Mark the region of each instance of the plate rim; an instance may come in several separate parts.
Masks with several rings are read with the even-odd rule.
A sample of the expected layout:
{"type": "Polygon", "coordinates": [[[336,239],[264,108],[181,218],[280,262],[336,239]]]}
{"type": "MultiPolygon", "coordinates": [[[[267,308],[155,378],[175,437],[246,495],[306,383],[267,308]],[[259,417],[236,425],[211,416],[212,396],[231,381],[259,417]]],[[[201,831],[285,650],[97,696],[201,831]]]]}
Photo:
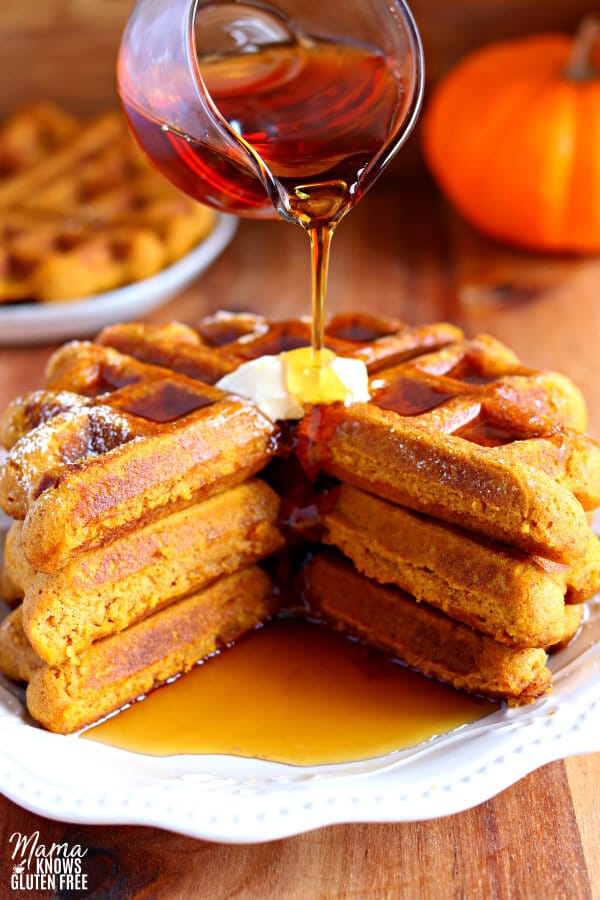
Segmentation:
{"type": "MultiPolygon", "coordinates": [[[[442,783],[431,782],[424,768],[419,779],[407,784],[413,773],[400,760],[371,775],[349,773],[347,777],[329,778],[327,772],[308,773],[298,784],[284,776],[270,786],[258,784],[257,774],[236,778],[214,776],[207,772],[211,763],[221,766],[239,762],[235,757],[165,757],[156,766],[156,759],[101,745],[93,746],[113,757],[137,757],[136,767],[151,770],[171,768],[175,759],[180,769],[153,775],[137,772],[137,782],[127,790],[119,783],[108,793],[100,788],[74,789],[31,770],[6,750],[0,751],[0,791],[15,803],[41,816],[75,824],[102,825],[141,825],[157,827],[194,838],[232,844],[260,843],[289,837],[334,824],[418,822],[458,813],[485,802],[544,764],[566,757],[600,750],[600,744],[592,721],[600,705],[597,690],[583,711],[579,708],[574,722],[567,724],[567,731],[556,730],[556,707],[521,726],[517,722],[509,733],[510,742],[494,743],[455,771],[451,778],[442,783]],[[186,772],[182,761],[203,759],[201,771],[186,772]],[[572,730],[576,725],[577,740],[572,739],[572,730]]],[[[80,741],[76,736],[43,735],[61,743],[62,752],[67,742],[80,741]]],[[[435,745],[435,738],[430,749],[435,753],[453,748],[435,745]]],[[[97,764],[94,751],[86,762],[97,764]]],[[[0,686],[0,702],[6,692],[0,686]]],[[[415,756],[428,751],[423,746],[415,756]]],[[[479,731],[477,739],[487,737],[479,731]]]]}

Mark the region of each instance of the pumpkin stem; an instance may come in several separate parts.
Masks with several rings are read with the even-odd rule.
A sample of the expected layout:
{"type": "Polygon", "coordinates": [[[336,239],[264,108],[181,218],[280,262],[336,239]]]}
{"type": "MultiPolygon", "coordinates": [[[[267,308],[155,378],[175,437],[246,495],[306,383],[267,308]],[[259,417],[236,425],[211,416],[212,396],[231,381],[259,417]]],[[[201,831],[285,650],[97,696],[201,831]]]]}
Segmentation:
{"type": "Polygon", "coordinates": [[[570,80],[582,82],[592,80],[600,77],[600,70],[593,60],[594,52],[600,39],[600,20],[597,16],[592,14],[584,18],[579,27],[574,39],[570,58],[564,70],[564,76],[570,80]]]}

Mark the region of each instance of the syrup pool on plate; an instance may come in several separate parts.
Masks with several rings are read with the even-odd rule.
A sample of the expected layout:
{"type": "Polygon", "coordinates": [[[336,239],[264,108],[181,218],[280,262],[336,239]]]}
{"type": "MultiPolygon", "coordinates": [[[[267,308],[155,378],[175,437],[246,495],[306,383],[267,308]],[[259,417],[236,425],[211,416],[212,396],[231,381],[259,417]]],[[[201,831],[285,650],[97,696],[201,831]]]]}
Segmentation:
{"type": "Polygon", "coordinates": [[[422,676],[318,625],[280,620],[252,633],[235,645],[113,717],[88,730],[83,737],[131,751],[153,755],[200,754],[228,754],[297,765],[335,764],[377,757],[412,746],[485,716],[497,708],[488,701],[468,696],[422,676]]]}

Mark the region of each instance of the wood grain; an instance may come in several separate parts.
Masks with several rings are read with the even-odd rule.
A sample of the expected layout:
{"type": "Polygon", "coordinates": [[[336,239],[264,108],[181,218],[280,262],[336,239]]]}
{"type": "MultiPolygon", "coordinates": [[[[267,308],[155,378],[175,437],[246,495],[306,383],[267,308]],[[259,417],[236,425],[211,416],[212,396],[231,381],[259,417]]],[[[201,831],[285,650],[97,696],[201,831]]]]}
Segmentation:
{"type": "Polygon", "coordinates": [[[575,811],[588,871],[588,875],[595,897],[600,896],[600,781],[597,774],[596,766],[598,762],[598,754],[591,756],[576,757],[565,761],[570,791],[575,811]]]}
{"type": "MultiPolygon", "coordinates": [[[[589,900],[594,894],[569,792],[564,763],[551,764],[476,809],[441,820],[412,824],[335,826],[292,838],[260,845],[226,846],[199,841],[149,828],[73,826],[49,821],[27,813],[7,801],[2,801],[3,823],[0,829],[1,846],[6,847],[11,831],[31,832],[40,829],[40,841],[78,843],[88,849],[85,865],[91,895],[115,898],[153,897],[178,898],[289,898],[293,900],[314,900],[318,898],[413,898],[417,899],[551,897],[555,900],[589,900]]],[[[0,878],[5,882],[11,867],[0,861],[0,878]]]]}

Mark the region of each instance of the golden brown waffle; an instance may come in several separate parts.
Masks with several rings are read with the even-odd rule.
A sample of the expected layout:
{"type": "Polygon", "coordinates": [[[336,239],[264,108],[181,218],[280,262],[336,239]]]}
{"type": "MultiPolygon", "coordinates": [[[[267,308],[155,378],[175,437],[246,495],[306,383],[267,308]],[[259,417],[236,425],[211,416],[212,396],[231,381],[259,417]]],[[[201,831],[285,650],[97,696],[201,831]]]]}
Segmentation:
{"type": "MultiPolygon", "coordinates": [[[[143,520],[155,519],[245,480],[264,466],[273,453],[274,426],[248,402],[164,369],[144,366],[111,350],[110,359],[91,370],[90,397],[64,391],[36,393],[9,406],[2,430],[9,445],[22,432],[6,460],[0,466],[0,506],[16,519],[24,519],[22,542],[27,557],[36,570],[50,572],[65,565],[84,550],[100,547],[143,520]]],[[[81,374],[75,352],[72,383],[79,388],[81,374]]],[[[70,375],[63,369],[62,378],[68,380],[70,375]]]]}
{"type": "Polygon", "coordinates": [[[272,612],[273,600],[270,580],[264,571],[254,566],[219,579],[209,586],[158,611],[119,634],[98,641],[73,660],[56,667],[48,667],[36,656],[26,640],[20,623],[21,607],[14,610],[0,627],[0,668],[16,680],[28,680],[27,697],[28,709],[35,719],[52,732],[69,733],[88,725],[143,695],[176,675],[190,670],[195,664],[263,622],[272,612]]]}
{"type": "MultiPolygon", "coordinates": [[[[202,320],[197,327],[130,325],[108,327],[95,342],[73,342],[60,349],[49,362],[45,388],[12,403],[0,423],[0,436],[10,453],[0,469],[0,505],[23,525],[13,526],[4,574],[16,600],[22,594],[30,666],[34,646],[47,662],[30,693],[33,713],[41,718],[51,682],[60,682],[59,694],[88,695],[86,656],[100,646],[120,647],[130,632],[179,604],[178,598],[273,551],[282,542],[274,524],[273,493],[247,480],[260,471],[283,496],[283,520],[301,535],[333,542],[365,573],[325,554],[310,567],[314,609],[322,608],[333,622],[461,688],[524,703],[549,688],[546,649],[561,645],[576,629],[582,610],[564,605],[584,601],[600,582],[599,545],[589,526],[588,513],[600,503],[600,447],[585,434],[585,407],[579,392],[566,377],[526,369],[506,347],[486,336],[468,340],[450,324],[413,328],[394,320],[355,315],[335,317],[326,328],[326,344],[337,353],[365,360],[371,371],[371,402],[309,407],[299,426],[272,424],[250,403],[215,388],[214,382],[247,360],[308,344],[311,332],[307,321],[271,323],[258,316],[221,314],[202,320]],[[299,459],[310,476],[325,473],[327,485],[305,486],[298,475],[299,459]],[[324,534],[309,526],[322,512],[324,534]],[[160,543],[165,554],[157,561],[150,558],[160,543]],[[74,671],[84,663],[83,682],[74,671]]],[[[48,727],[72,728],[82,711],[53,719],[48,727]]]]}
{"type": "MultiPolygon", "coordinates": [[[[235,314],[222,311],[201,320],[197,328],[177,324],[152,326],[135,323],[121,324],[107,327],[98,337],[97,341],[146,362],[164,366],[204,381],[214,382],[246,361],[265,355],[272,355],[310,345],[311,329],[309,320],[298,319],[271,323],[263,317],[250,314],[235,314]]],[[[463,333],[454,326],[444,323],[413,327],[394,319],[357,314],[343,314],[330,319],[325,328],[325,346],[339,355],[362,359],[372,373],[383,365],[391,365],[460,339],[463,333]]]]}
{"type": "Polygon", "coordinates": [[[582,605],[565,606],[565,627],[562,639],[548,650],[552,654],[566,648],[571,641],[576,637],[584,621],[585,609],[582,605]]]}
{"type": "Polygon", "coordinates": [[[0,597],[6,601],[10,606],[16,606],[22,601],[26,586],[35,573],[22,551],[21,540],[22,522],[14,521],[8,529],[4,546],[3,563],[0,573],[0,597]]]}
{"type": "Polygon", "coordinates": [[[27,105],[13,114],[0,128],[0,186],[8,178],[32,167],[54,153],[77,134],[79,124],[76,118],[52,103],[46,101],[27,105]]]}
{"type": "Polygon", "coordinates": [[[565,627],[565,596],[574,580],[579,586],[579,597],[590,597],[600,588],[600,541],[591,533],[589,558],[575,567],[555,566],[517,550],[388,502],[347,485],[342,485],[324,516],[326,542],[333,544],[353,562],[357,570],[380,583],[396,585],[417,599],[442,610],[445,614],[503,643],[519,647],[550,647],[562,641],[565,627]]]}
{"type": "Polygon", "coordinates": [[[51,302],[88,296],[151,276],[195,246],[214,227],[215,213],[183,196],[149,166],[128,135],[119,114],[106,114],[88,123],[78,123],[49,105],[20,113],[0,131],[0,211],[0,302],[34,301],[51,302]]]}
{"type": "MultiPolygon", "coordinates": [[[[372,402],[311,409],[300,426],[299,453],[308,471],[322,470],[387,499],[563,563],[578,559],[588,551],[590,531],[585,512],[600,502],[600,455],[598,445],[578,430],[585,422],[585,408],[578,390],[563,376],[523,369],[509,350],[490,338],[451,342],[456,335],[452,326],[412,329],[395,323],[355,316],[335,318],[327,328],[327,341],[336,351],[373,360],[376,367],[396,362],[371,377],[372,402]]],[[[51,393],[34,395],[10,410],[3,431],[9,447],[18,435],[33,428],[34,440],[20,442],[5,467],[0,495],[9,514],[34,519],[27,509],[43,472],[103,450],[155,433],[162,426],[136,415],[136,394],[161,393],[152,381],[178,377],[185,396],[199,392],[190,380],[147,363],[152,360],[210,382],[245,359],[308,341],[308,326],[302,322],[270,325],[258,317],[222,315],[203,321],[195,331],[184,326],[116,326],[102,333],[98,344],[68,345],[51,361],[47,378],[51,393]],[[119,353],[106,344],[116,345],[145,363],[119,353]]],[[[198,402],[210,402],[212,389],[206,385],[198,402]]],[[[91,547],[96,536],[87,536],[83,545],[91,547]]],[[[102,467],[98,459],[89,463],[96,471],[102,467]]]]}
{"type": "Polygon", "coordinates": [[[283,540],[276,524],[279,502],[277,496],[264,482],[253,479],[205,501],[135,529],[102,548],[84,553],[54,574],[38,573],[28,565],[19,538],[22,523],[16,522],[11,526],[11,538],[5,554],[5,572],[22,587],[25,632],[34,649],[47,664],[56,665],[76,656],[97,640],[123,630],[141,618],[183,596],[196,591],[215,579],[257,562],[281,548],[283,540]]]}
{"type": "Polygon", "coordinates": [[[12,580],[5,567],[0,570],[0,598],[6,602],[11,607],[17,606],[23,596],[23,593],[19,585],[18,585],[12,580]]]}
{"type": "Polygon", "coordinates": [[[320,552],[309,562],[304,575],[304,598],[312,614],[321,616],[336,628],[365,640],[372,646],[381,648],[421,671],[463,690],[491,697],[500,697],[519,704],[535,699],[548,689],[551,679],[550,671],[546,667],[546,654],[543,649],[517,649],[498,642],[452,619],[424,603],[416,603],[412,597],[395,587],[379,585],[359,574],[350,563],[338,554],[320,552]]]}
{"type": "Polygon", "coordinates": [[[461,341],[378,373],[370,379],[371,401],[345,407],[340,404],[313,408],[300,424],[299,454],[308,471],[326,473],[389,500],[540,555],[563,562],[573,561],[586,552],[590,531],[585,510],[597,507],[600,501],[600,445],[578,430],[585,421],[585,408],[578,389],[563,376],[524,369],[502,345],[486,336],[470,341],[461,341]]]}
{"type": "Polygon", "coordinates": [[[16,682],[28,682],[36,670],[44,665],[42,660],[35,652],[26,637],[22,625],[22,606],[19,605],[0,622],[0,672],[6,677],[16,682]]]}

